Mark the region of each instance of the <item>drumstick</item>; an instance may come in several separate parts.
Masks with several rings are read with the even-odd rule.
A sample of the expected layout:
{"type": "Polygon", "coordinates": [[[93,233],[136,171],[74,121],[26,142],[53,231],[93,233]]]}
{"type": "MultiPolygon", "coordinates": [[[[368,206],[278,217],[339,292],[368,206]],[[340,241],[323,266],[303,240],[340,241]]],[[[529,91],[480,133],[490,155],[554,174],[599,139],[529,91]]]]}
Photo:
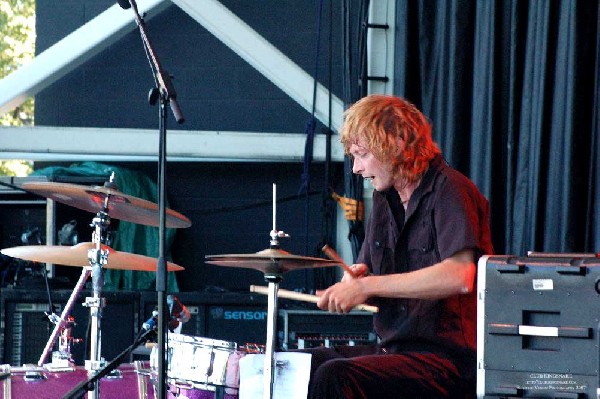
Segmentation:
{"type": "Polygon", "coordinates": [[[322,250],[330,259],[340,263],[341,267],[353,278],[357,278],[356,274],[343,260],[337,253],[334,249],[330,247],[326,244],[322,249],[322,250]]]}
{"type": "MultiPolygon", "coordinates": [[[[287,290],[283,289],[278,289],[278,297],[289,299],[297,300],[306,302],[317,303],[319,299],[319,297],[315,295],[305,294],[287,290]]],[[[356,310],[360,310],[367,311],[373,313],[378,313],[378,307],[370,305],[363,304],[359,304],[352,309],[356,310]]],[[[250,285],[250,291],[261,294],[268,295],[268,287],[255,285],[250,285]]]]}

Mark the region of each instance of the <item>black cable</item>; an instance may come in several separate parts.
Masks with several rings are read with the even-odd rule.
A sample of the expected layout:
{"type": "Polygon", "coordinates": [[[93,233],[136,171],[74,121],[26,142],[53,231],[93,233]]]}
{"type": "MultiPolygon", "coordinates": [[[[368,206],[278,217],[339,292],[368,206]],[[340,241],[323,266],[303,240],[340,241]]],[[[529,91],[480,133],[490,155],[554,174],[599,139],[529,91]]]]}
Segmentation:
{"type": "MultiPolygon", "coordinates": [[[[315,249],[315,254],[321,254],[321,248],[325,245],[331,245],[334,240],[333,233],[333,228],[335,221],[335,202],[331,196],[329,191],[332,186],[331,168],[332,166],[331,152],[332,128],[332,110],[333,96],[332,92],[333,80],[333,69],[332,71],[333,59],[333,0],[329,1],[329,24],[328,45],[329,57],[327,81],[329,90],[328,93],[328,124],[327,128],[323,129],[326,139],[324,186],[322,192],[322,207],[321,211],[322,221],[322,236],[321,241],[315,249]]],[[[335,281],[335,270],[332,268],[322,268],[314,271],[315,288],[323,288],[332,285],[335,281]]]]}
{"type": "MultiPolygon", "coordinates": [[[[357,24],[352,25],[352,5],[356,5],[357,1],[347,0],[343,4],[343,14],[344,44],[343,48],[344,82],[343,89],[344,103],[348,105],[353,103],[367,94],[366,45],[366,37],[369,0],[360,1],[357,10],[357,24]],[[356,33],[356,38],[358,59],[356,63],[354,57],[354,44],[353,39],[356,33]],[[357,31],[353,33],[352,26],[358,26],[357,31]]],[[[352,174],[352,162],[347,155],[344,160],[345,183],[344,190],[347,197],[363,201],[363,182],[361,177],[352,174]]],[[[349,238],[354,259],[356,259],[364,238],[364,224],[359,220],[349,222],[349,238]]]]}

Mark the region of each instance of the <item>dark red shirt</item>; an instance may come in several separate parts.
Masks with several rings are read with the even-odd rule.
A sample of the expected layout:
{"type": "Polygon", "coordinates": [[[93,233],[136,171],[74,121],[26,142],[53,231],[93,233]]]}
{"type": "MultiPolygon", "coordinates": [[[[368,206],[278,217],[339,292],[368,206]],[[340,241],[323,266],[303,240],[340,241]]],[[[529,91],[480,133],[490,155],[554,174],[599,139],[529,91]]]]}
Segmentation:
{"type": "MultiPolygon", "coordinates": [[[[485,198],[468,178],[446,164],[441,155],[432,160],[420,184],[412,194],[406,213],[400,203],[398,193],[393,189],[386,192],[375,191],[373,195],[373,205],[367,225],[365,240],[357,259],[358,263],[366,263],[374,275],[381,275],[409,272],[431,266],[465,249],[474,249],[476,260],[480,255],[493,253],[489,223],[489,204],[485,198]]],[[[469,369],[474,366],[476,347],[476,288],[470,293],[437,300],[374,298],[370,301],[381,308],[374,318],[375,329],[381,340],[381,345],[394,351],[417,350],[439,352],[456,359],[458,363],[467,362],[469,369]]]]}

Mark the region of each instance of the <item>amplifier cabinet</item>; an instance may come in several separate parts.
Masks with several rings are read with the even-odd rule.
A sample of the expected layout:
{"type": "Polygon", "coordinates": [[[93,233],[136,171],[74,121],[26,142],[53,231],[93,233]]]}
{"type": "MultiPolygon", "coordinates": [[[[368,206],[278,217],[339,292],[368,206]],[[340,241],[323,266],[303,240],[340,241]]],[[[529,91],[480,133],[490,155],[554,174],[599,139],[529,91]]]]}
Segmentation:
{"type": "Polygon", "coordinates": [[[517,397],[554,398],[597,398],[599,361],[598,330],[600,311],[600,260],[594,256],[571,254],[538,255],[534,257],[498,256],[483,256],[478,263],[477,398],[517,397]]]}
{"type": "MultiPolygon", "coordinates": [[[[54,327],[45,314],[49,309],[47,292],[37,290],[3,289],[0,293],[0,362],[20,367],[24,364],[37,364],[54,327]]],[[[110,360],[117,356],[135,340],[134,326],[139,325],[138,314],[138,292],[112,292],[106,291],[101,294],[106,302],[103,312],[101,327],[101,354],[105,359],[110,360]]],[[[73,338],[81,339],[81,343],[72,343],[71,352],[75,363],[81,365],[90,358],[89,347],[91,334],[90,329],[90,310],[82,305],[86,297],[93,296],[89,290],[83,290],[79,294],[71,313],[76,322],[71,332],[73,338]]],[[[50,295],[57,315],[60,315],[73,291],[66,290],[53,290],[50,295]]],[[[55,341],[53,349],[58,345],[55,341]]],[[[52,360],[50,355],[48,361],[52,360]]]]}
{"type": "Polygon", "coordinates": [[[373,314],[365,311],[352,311],[347,314],[341,315],[319,310],[289,310],[285,309],[279,311],[279,317],[278,336],[281,349],[285,350],[302,349],[321,346],[329,347],[339,345],[357,345],[377,342],[377,338],[373,328],[373,314]]]}
{"type": "MultiPolygon", "coordinates": [[[[191,317],[189,321],[182,326],[181,334],[213,339],[236,342],[241,345],[246,343],[259,344],[264,344],[266,335],[267,305],[267,297],[250,293],[238,293],[231,292],[219,293],[197,292],[180,292],[174,294],[185,307],[190,311],[191,317]]],[[[142,320],[146,319],[157,306],[157,294],[153,292],[141,292],[140,308],[143,313],[142,320]]]]}

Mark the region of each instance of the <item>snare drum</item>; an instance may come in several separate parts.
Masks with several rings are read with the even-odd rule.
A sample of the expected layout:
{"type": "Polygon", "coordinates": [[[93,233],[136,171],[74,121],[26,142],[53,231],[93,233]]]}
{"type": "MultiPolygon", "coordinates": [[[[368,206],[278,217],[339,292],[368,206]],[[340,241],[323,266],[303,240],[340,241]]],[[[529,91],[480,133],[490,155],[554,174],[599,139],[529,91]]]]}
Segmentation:
{"type": "Polygon", "coordinates": [[[170,380],[181,381],[185,383],[220,386],[237,389],[239,385],[239,359],[246,353],[238,349],[237,343],[179,334],[169,334],[168,341],[168,363],[167,374],[170,380]]]}

